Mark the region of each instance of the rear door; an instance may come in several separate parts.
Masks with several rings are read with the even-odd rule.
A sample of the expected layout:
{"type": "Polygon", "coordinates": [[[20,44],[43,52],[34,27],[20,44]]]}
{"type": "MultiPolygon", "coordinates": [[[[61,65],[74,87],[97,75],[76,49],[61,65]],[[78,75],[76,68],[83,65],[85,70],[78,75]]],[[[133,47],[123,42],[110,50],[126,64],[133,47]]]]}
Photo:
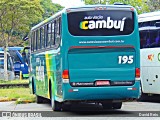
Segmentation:
{"type": "Polygon", "coordinates": [[[96,47],[98,48],[84,48],[72,49],[69,51],[68,58],[69,68],[70,82],[74,84],[74,83],[78,82],[81,84],[85,83],[92,86],[95,86],[96,82],[99,81],[109,81],[110,84],[115,86],[118,81],[122,82],[125,81],[134,81],[135,77],[135,53],[133,48],[121,48],[117,47],[109,48],[108,47],[104,48],[100,48],[96,47]]]}

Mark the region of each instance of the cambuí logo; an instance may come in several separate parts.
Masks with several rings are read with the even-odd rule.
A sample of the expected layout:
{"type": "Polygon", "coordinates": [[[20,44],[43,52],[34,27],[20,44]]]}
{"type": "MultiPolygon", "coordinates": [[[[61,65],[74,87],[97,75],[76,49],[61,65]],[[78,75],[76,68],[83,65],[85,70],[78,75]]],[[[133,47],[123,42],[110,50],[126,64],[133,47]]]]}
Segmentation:
{"type": "Polygon", "coordinates": [[[125,30],[124,29],[124,25],[126,18],[125,16],[122,20],[111,20],[111,18],[109,17],[107,17],[107,20],[96,20],[98,21],[91,20],[87,20],[80,22],[80,28],[84,30],[93,29],[102,29],[103,28],[110,29],[114,28],[115,29],[119,29],[121,31],[125,30]]]}

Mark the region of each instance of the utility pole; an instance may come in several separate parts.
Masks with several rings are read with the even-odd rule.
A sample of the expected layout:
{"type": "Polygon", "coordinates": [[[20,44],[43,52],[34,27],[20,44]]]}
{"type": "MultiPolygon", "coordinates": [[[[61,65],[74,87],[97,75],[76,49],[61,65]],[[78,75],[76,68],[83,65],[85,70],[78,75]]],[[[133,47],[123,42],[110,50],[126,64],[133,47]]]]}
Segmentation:
{"type": "Polygon", "coordinates": [[[4,52],[4,80],[7,81],[8,79],[7,65],[7,53],[8,43],[7,39],[5,39],[4,52]]]}

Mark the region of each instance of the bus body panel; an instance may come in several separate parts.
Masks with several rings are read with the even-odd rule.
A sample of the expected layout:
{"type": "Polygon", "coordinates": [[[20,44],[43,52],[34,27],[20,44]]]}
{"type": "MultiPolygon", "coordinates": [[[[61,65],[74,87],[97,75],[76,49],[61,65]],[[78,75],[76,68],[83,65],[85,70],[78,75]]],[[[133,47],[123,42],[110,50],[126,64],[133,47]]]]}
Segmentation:
{"type": "Polygon", "coordinates": [[[159,94],[160,92],[159,93],[160,78],[159,80],[160,74],[160,69],[159,71],[160,63],[160,55],[159,48],[152,48],[148,49],[142,49],[141,52],[141,65],[142,71],[141,69],[142,79],[142,89],[143,93],[159,94]]]}
{"type": "Polygon", "coordinates": [[[63,96],[63,100],[67,101],[70,100],[80,100],[78,101],[85,100],[89,100],[93,101],[100,100],[119,100],[123,101],[129,99],[136,99],[140,97],[140,93],[139,95],[140,89],[140,81],[136,81],[134,85],[132,86],[115,86],[99,87],[71,87],[70,84],[65,84],[63,85],[64,91],[63,96]],[[137,88],[133,90],[132,89],[132,88],[137,88]]]}
{"type": "MultiPolygon", "coordinates": [[[[62,39],[63,37],[62,43],[63,47],[61,48],[62,52],[62,69],[65,70],[69,70],[69,80],[70,84],[67,85],[63,84],[63,95],[64,101],[68,99],[70,98],[65,96],[70,96],[69,90],[75,89],[75,91],[80,88],[73,87],[72,83],[73,84],[82,84],[86,82],[86,84],[100,80],[119,81],[135,81],[135,68],[140,68],[140,64],[139,60],[140,58],[139,41],[139,37],[137,19],[138,18],[134,17],[134,30],[131,34],[127,35],[115,36],[74,36],[69,33],[68,28],[69,27],[62,27],[62,39]],[[133,63],[131,64],[118,64],[118,56],[124,56],[133,56],[133,63]],[[116,48],[114,49],[103,49],[104,45],[106,47],[118,47],[131,46],[133,47],[129,48],[125,51],[125,48],[121,49],[116,48]],[[94,48],[100,46],[103,47],[98,49],[94,48]],[[65,87],[68,86],[68,88],[65,87]]],[[[134,97],[140,98],[140,91],[139,86],[140,82],[135,82],[134,86],[136,89],[136,93],[134,90],[134,97]]],[[[63,13],[62,16],[62,22],[64,18],[64,22],[62,24],[62,26],[68,26],[67,17],[67,13],[63,13]]],[[[80,90],[85,89],[92,97],[92,90],[95,89],[101,89],[99,88],[89,88],[85,87],[81,88],[80,89],[80,90]]],[[[126,95],[124,98],[129,98],[131,93],[127,93],[127,87],[123,86],[119,86],[125,91],[126,89],[126,95]]],[[[112,99],[117,98],[113,94],[112,99]]],[[[78,98],[78,95],[83,96],[85,100],[85,96],[78,94],[77,96],[78,98]]],[[[103,95],[100,97],[105,100],[105,97],[102,97],[103,95]]],[[[86,98],[86,100],[91,98],[87,97],[86,98]]],[[[108,85],[106,88],[107,91],[110,87],[107,89],[108,85]]],[[[81,93],[83,94],[87,96],[85,93],[81,93]]],[[[110,97],[106,97],[107,100],[110,97]]],[[[114,92],[114,86],[113,89],[111,88],[114,92]]],[[[107,92],[106,93],[103,94],[107,94],[107,92]]]]}
{"type": "Polygon", "coordinates": [[[49,87],[49,83],[50,81],[53,87],[53,92],[57,95],[62,95],[62,90],[61,92],[62,86],[62,82],[60,70],[62,68],[60,67],[61,63],[60,54],[58,54],[59,50],[54,51],[52,50],[49,51],[40,53],[32,54],[31,61],[32,65],[32,69],[33,69],[31,73],[31,77],[33,77],[35,82],[36,82],[36,94],[40,96],[43,96],[47,98],[50,98],[50,92],[48,88],[49,87]]]}
{"type": "Polygon", "coordinates": [[[70,82],[94,82],[98,80],[109,80],[110,82],[113,81],[121,81],[121,80],[125,81],[129,80],[133,81],[135,78],[135,54],[134,49],[126,48],[100,48],[96,49],[92,48],[94,49],[81,49],[73,51],[70,50],[68,54],[68,59],[70,82]],[[133,59],[130,60],[131,63],[127,63],[123,62],[121,64],[121,59],[124,55],[127,60],[129,56],[132,56],[133,59]]]}

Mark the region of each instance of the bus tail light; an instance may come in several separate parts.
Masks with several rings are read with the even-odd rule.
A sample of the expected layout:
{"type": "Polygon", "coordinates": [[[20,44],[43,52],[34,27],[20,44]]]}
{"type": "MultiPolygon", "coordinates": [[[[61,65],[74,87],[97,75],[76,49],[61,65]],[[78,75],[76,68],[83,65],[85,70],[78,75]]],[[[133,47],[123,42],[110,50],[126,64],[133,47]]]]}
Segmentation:
{"type": "Polygon", "coordinates": [[[136,78],[140,78],[140,68],[136,68],[135,72],[135,76],[136,78]]]}
{"type": "Polygon", "coordinates": [[[62,76],[63,79],[69,79],[69,71],[68,70],[64,70],[62,76]]]}

